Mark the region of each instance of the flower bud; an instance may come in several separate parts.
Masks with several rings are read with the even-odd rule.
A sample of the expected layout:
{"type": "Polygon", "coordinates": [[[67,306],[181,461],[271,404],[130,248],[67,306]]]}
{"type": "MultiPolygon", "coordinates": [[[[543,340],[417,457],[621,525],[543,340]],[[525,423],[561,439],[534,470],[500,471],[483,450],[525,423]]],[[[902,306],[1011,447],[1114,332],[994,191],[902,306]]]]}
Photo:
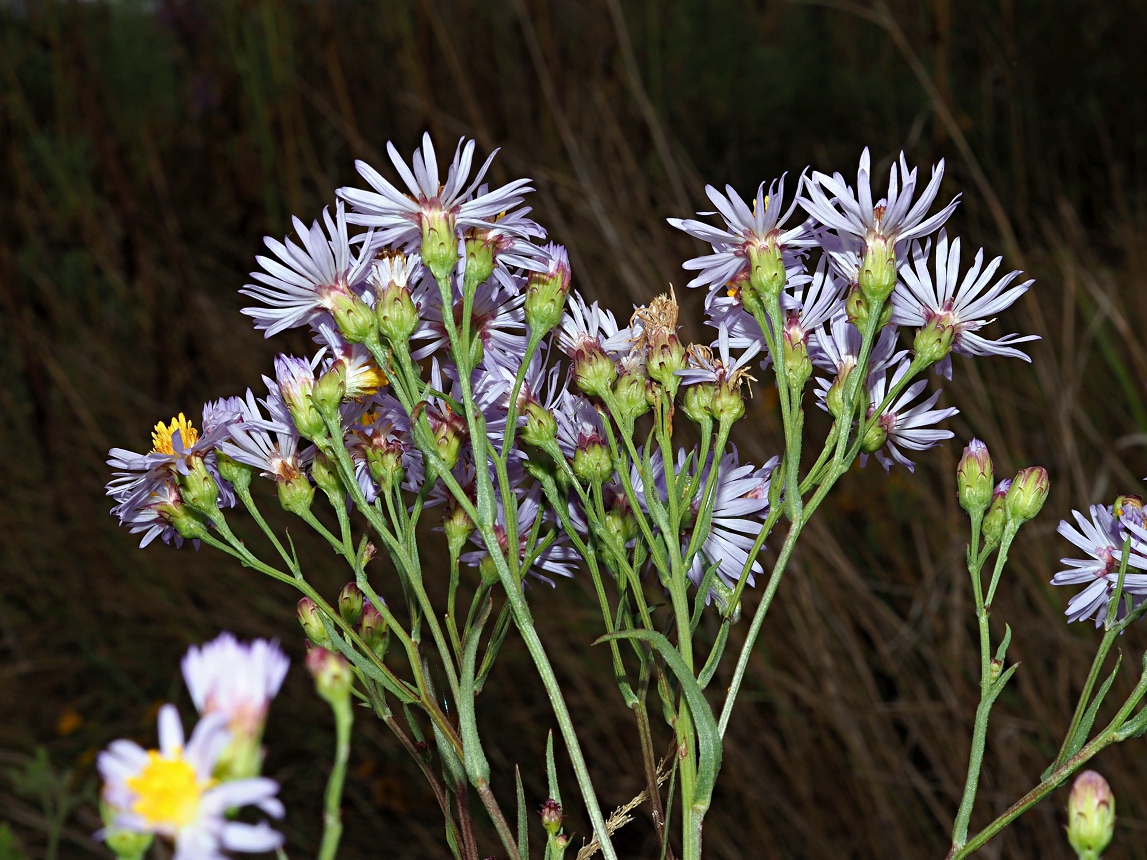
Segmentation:
{"type": "Polygon", "coordinates": [[[479,565],[479,570],[483,584],[488,587],[492,587],[498,584],[499,580],[499,575],[493,559],[488,553],[481,558],[479,565]]]}
{"type": "Polygon", "coordinates": [[[1115,800],[1107,781],[1095,771],[1087,770],[1078,776],[1074,782],[1068,799],[1068,840],[1080,860],[1098,860],[1112,840],[1115,821],[1115,800]]]}
{"type": "Polygon", "coordinates": [[[650,378],[659,383],[666,389],[670,397],[674,397],[680,384],[680,378],[675,375],[677,371],[683,370],[687,367],[686,350],[679,340],[675,332],[660,328],[651,332],[648,339],[646,364],[647,372],[650,378]]]}
{"type": "Polygon", "coordinates": [[[607,446],[600,441],[595,440],[578,446],[574,453],[572,464],[573,473],[582,481],[591,484],[605,484],[614,473],[612,458],[607,446]]]}
{"type": "Polygon", "coordinates": [[[404,345],[408,343],[411,336],[417,328],[419,321],[419,313],[413,302],[411,294],[407,287],[391,283],[377,296],[375,310],[380,335],[393,346],[404,345]]]}
{"type": "Polygon", "coordinates": [[[993,492],[992,499],[982,525],[982,530],[987,547],[991,548],[1000,543],[1008,517],[1005,504],[1005,500],[1012,481],[1008,479],[999,483],[993,492]]]}
{"type": "Polygon", "coordinates": [[[296,428],[303,437],[310,439],[326,436],[326,427],[321,414],[311,399],[315,384],[313,370],[307,361],[292,356],[280,355],[274,359],[277,382],[281,395],[296,428]]]}
{"type": "Polygon", "coordinates": [[[778,297],[787,282],[787,277],[781,251],[774,240],[770,240],[763,244],[753,243],[748,244],[750,271],[748,289],[742,290],[742,302],[749,308],[756,302],[761,304],[760,310],[764,310],[764,299],[778,297]]]}
{"type": "Polygon", "coordinates": [[[650,406],[648,401],[647,390],[648,379],[642,374],[637,372],[625,372],[617,377],[613,390],[613,399],[614,407],[618,413],[615,417],[619,420],[625,420],[631,423],[649,411],[650,406]]]}
{"type": "MultiPolygon", "coordinates": [[[[866,329],[870,311],[873,304],[864,294],[859,286],[854,284],[846,295],[845,304],[847,316],[850,322],[862,331],[866,329]]],[[[892,304],[884,304],[881,308],[878,329],[885,327],[891,320],[892,304]]]]}
{"type": "Polygon", "coordinates": [[[563,818],[563,813],[561,805],[551,798],[546,800],[541,809],[541,821],[544,828],[550,836],[556,836],[561,829],[563,818]]]}
{"type": "Polygon", "coordinates": [[[606,513],[605,525],[608,531],[615,535],[619,544],[623,547],[639,535],[639,527],[636,519],[628,504],[615,504],[606,513]]]}
{"type": "Polygon", "coordinates": [[[293,476],[285,480],[277,481],[278,496],[283,509],[300,517],[311,508],[314,496],[314,489],[306,475],[296,472],[293,476]]]}
{"type": "Polygon", "coordinates": [[[193,510],[210,518],[218,509],[219,487],[206,467],[202,457],[194,456],[187,459],[189,469],[188,474],[179,477],[180,489],[184,503],[193,510]]]}
{"type": "Polygon", "coordinates": [[[1015,522],[1017,526],[1035,517],[1042,508],[1049,492],[1049,479],[1047,471],[1042,467],[1029,467],[1020,471],[1014,479],[1005,499],[1006,511],[1009,519],[1015,522]]]}
{"type": "Polygon", "coordinates": [[[314,386],[311,397],[313,404],[324,416],[335,422],[339,422],[339,408],[346,394],[346,376],[347,366],[345,360],[339,359],[332,363],[330,367],[320,376],[314,386]]]}
{"type": "Polygon", "coordinates": [[[389,441],[380,435],[372,436],[364,450],[369,472],[373,480],[388,493],[401,484],[405,476],[405,472],[402,462],[403,448],[401,444],[389,441]]]}
{"type": "Polygon", "coordinates": [[[544,447],[556,438],[557,427],[554,415],[536,400],[530,399],[525,402],[523,413],[526,419],[525,425],[521,428],[520,433],[523,440],[536,447],[544,447]]]}
{"type": "Polygon", "coordinates": [[[711,406],[711,413],[718,423],[727,427],[745,415],[745,406],[739,383],[732,383],[726,380],[718,383],[715,389],[711,406]]]}
{"type": "Polygon", "coordinates": [[[487,230],[470,229],[466,231],[464,243],[465,253],[464,288],[468,290],[474,290],[491,276],[495,267],[495,253],[497,246],[497,239],[491,236],[487,230]]]}
{"type": "Polygon", "coordinates": [[[347,623],[352,625],[356,623],[363,611],[364,601],[363,594],[355,582],[348,582],[340,592],[338,599],[339,612],[347,623]]]}
{"type": "MultiPolygon", "coordinates": [[[[99,805],[101,818],[105,826],[102,832],[102,839],[118,860],[143,860],[154,840],[154,833],[142,833],[132,829],[116,825],[115,822],[121,812],[102,800],[99,805]]],[[[24,855],[16,853],[10,856],[19,857],[24,855]]]]}
{"type": "Polygon", "coordinates": [[[389,638],[389,631],[381,613],[370,602],[366,602],[363,607],[362,614],[359,620],[359,633],[364,643],[374,654],[380,658],[384,657],[389,638]]]}
{"type": "Polygon", "coordinates": [[[307,650],[306,665],[315,681],[316,690],[321,697],[333,706],[344,705],[349,701],[350,693],[354,680],[354,676],[349,663],[342,655],[319,646],[312,646],[307,650]]]}
{"type": "Polygon", "coordinates": [[[344,489],[334,464],[327,456],[320,451],[316,451],[311,466],[311,475],[316,485],[329,496],[341,497],[344,493],[344,489]]]}
{"type": "Polygon", "coordinates": [[[451,275],[458,263],[458,243],[455,231],[455,215],[436,206],[424,205],[420,213],[422,238],[421,243],[421,256],[424,264],[437,281],[443,281],[451,275]]]}
{"type": "Polygon", "coordinates": [[[465,422],[451,410],[447,408],[443,417],[430,417],[430,423],[438,453],[444,462],[447,469],[452,469],[457,462],[462,442],[466,434],[465,422]]]}
{"type": "Polygon", "coordinates": [[[844,394],[848,379],[855,366],[853,362],[842,367],[827,391],[825,397],[825,404],[829,412],[838,422],[844,418],[845,409],[844,394]]]}
{"type": "Polygon", "coordinates": [[[475,529],[474,523],[462,507],[451,496],[448,502],[443,524],[449,547],[456,554],[460,552],[462,547],[475,529]]]}
{"type": "Polygon", "coordinates": [[[320,610],[311,598],[303,597],[297,602],[296,614],[300,624],[309,640],[316,645],[321,646],[329,645],[329,638],[321,618],[320,610]]]}
{"type": "Polygon", "coordinates": [[[558,245],[549,246],[550,254],[549,266],[547,272],[530,272],[528,280],[524,309],[526,321],[532,332],[539,335],[552,329],[560,323],[565,301],[570,288],[572,274],[565,248],[558,245]]]}
{"type": "Polygon", "coordinates": [[[859,288],[869,303],[869,307],[881,307],[893,291],[897,278],[897,267],[894,243],[881,236],[874,236],[868,240],[864,256],[860,267],[859,278],[859,288]]]}
{"type": "Polygon", "coordinates": [[[362,298],[352,292],[340,290],[329,290],[326,295],[328,309],[345,340],[352,344],[361,343],[369,339],[377,331],[377,324],[373,310],[362,298]]]}
{"type": "Polygon", "coordinates": [[[700,425],[707,426],[713,420],[712,411],[712,405],[716,390],[715,384],[707,382],[702,382],[686,386],[682,398],[682,408],[688,418],[700,425]]]}
{"type": "Polygon", "coordinates": [[[573,375],[580,389],[586,394],[603,398],[611,388],[618,375],[618,371],[615,361],[595,342],[589,342],[577,350],[573,357],[573,375]]]}
{"type": "Polygon", "coordinates": [[[864,436],[861,443],[861,450],[865,453],[869,454],[874,453],[879,450],[886,442],[888,437],[888,433],[883,421],[878,419],[866,427],[864,436]]]}
{"type": "Polygon", "coordinates": [[[790,314],[783,332],[783,351],[788,388],[793,391],[802,391],[812,373],[812,366],[809,358],[806,340],[806,334],[800,326],[798,314],[790,314]]]}
{"type": "Polygon", "coordinates": [[[982,515],[992,502],[994,474],[992,461],[986,445],[977,439],[972,438],[965,450],[957,468],[957,483],[959,503],[963,509],[973,517],[982,515]]]}
{"type": "Polygon", "coordinates": [[[163,519],[169,522],[180,537],[190,540],[200,540],[211,535],[207,525],[199,516],[189,508],[181,503],[164,502],[158,509],[163,519]]]}
{"type": "Polygon", "coordinates": [[[941,361],[949,354],[956,331],[951,314],[936,314],[924,326],[918,329],[914,338],[913,351],[916,358],[929,366],[933,365],[941,361]]]}
{"type": "Polygon", "coordinates": [[[249,465],[236,461],[224,453],[216,451],[216,464],[220,477],[238,490],[243,491],[249,488],[255,469],[249,465]]]}

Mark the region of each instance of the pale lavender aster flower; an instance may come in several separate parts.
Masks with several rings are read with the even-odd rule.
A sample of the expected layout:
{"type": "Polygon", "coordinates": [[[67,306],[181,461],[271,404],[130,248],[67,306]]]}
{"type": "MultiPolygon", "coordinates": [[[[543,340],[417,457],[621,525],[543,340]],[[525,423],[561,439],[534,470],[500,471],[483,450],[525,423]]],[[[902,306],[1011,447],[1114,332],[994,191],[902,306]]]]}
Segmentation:
{"type": "MultiPolygon", "coordinates": [[[[1033,278],[1012,286],[1020,271],[1011,271],[991,283],[1003,259],[998,256],[985,266],[983,249],[978,250],[972,266],[960,281],[960,237],[949,242],[945,231],[941,229],[936,242],[934,282],[928,266],[931,243],[914,243],[911,256],[912,264],[901,269],[900,278],[892,295],[892,324],[920,327],[935,323],[954,328],[952,352],[970,356],[1000,355],[1031,361],[1030,357],[1011,345],[1040,339],[1035,335],[1007,335],[997,340],[989,340],[976,333],[980,328],[994,321],[990,317],[1010,307],[1033,283],[1033,278]]],[[[951,379],[951,359],[948,355],[937,367],[937,371],[951,379]]]]}
{"type": "MultiPolygon", "coordinates": [[[[356,169],[375,191],[365,191],[347,187],[338,189],[337,195],[353,205],[355,211],[347,218],[350,222],[376,228],[380,244],[413,250],[421,244],[423,217],[452,216],[459,237],[467,228],[491,228],[496,226],[496,217],[521,203],[523,194],[531,190],[529,178],[518,179],[492,191],[482,189],[482,181],[496,153],[491,153],[473,180],[469,180],[475,146],[474,140],[460,139],[444,183],[440,183],[438,163],[430,135],[425,133],[420,151],[416,149],[409,168],[392,143],[387,144],[388,155],[406,187],[405,192],[391,183],[363,161],[356,161],[356,169]]],[[[501,227],[528,236],[532,228],[523,219],[519,222],[508,221],[501,227]]]]}
{"type": "MultiPolygon", "coordinates": [[[[759,186],[751,209],[730,184],[726,186],[724,195],[711,185],[705,188],[706,193],[725,223],[724,229],[697,220],[672,218],[667,219],[671,225],[711,245],[714,253],[685,261],[683,269],[700,272],[686,286],[709,288],[711,298],[719,289],[747,275],[750,263],[749,257],[752,249],[762,248],[771,242],[781,249],[783,262],[793,277],[804,271],[799,250],[808,243],[810,225],[802,224],[785,230],[784,224],[798,204],[796,199],[784,210],[784,176],[770,183],[766,194],[764,182],[759,186]]],[[[711,212],[698,212],[702,215],[716,214],[711,212]]]]}
{"type": "Polygon", "coordinates": [[[182,660],[181,667],[186,685],[197,710],[202,717],[221,712],[226,718],[226,723],[233,737],[260,737],[271,700],[279,691],[289,666],[289,660],[276,641],[257,639],[250,642],[239,642],[232,633],[224,632],[215,639],[200,646],[191,646],[182,660]]]}
{"type": "MultiPolygon", "coordinates": [[[[1072,512],[1078,527],[1073,526],[1066,520],[1062,520],[1057,529],[1058,533],[1091,557],[1084,559],[1062,558],[1060,562],[1068,567],[1056,573],[1051,581],[1051,585],[1087,585],[1070,599],[1066,613],[1069,622],[1095,617],[1096,628],[1101,626],[1106,617],[1107,606],[1115,591],[1123,549],[1124,533],[1111,508],[1101,505],[1091,505],[1090,520],[1077,510],[1072,512]]],[[[1147,570],[1147,533],[1132,524],[1125,524],[1133,536],[1128,557],[1128,567],[1142,571],[1147,570]]],[[[1132,595],[1136,606],[1147,597],[1147,574],[1127,572],[1124,579],[1123,593],[1132,595]]],[[[1126,612],[1122,604],[1118,609],[1118,618],[1126,612]]]]}
{"type": "Polygon", "coordinates": [[[362,247],[357,255],[352,254],[344,205],[340,200],[333,220],[326,209],[322,215],[326,230],[316,221],[309,230],[299,218],[293,218],[295,231],[302,245],[297,245],[289,238],[282,242],[267,236],[264,241],[276,259],[260,256],[256,258],[264,270],[250,273],[259,284],[246,284],[239,292],[260,301],[265,306],[245,307],[241,312],[253,318],[257,329],[265,330],[268,337],[287,329],[310,324],[323,313],[331,311],[340,297],[362,297],[362,290],[371,266],[373,236],[369,233],[363,237],[362,247]]]}
{"type": "Polygon", "coordinates": [[[342,365],[345,375],[345,400],[361,401],[374,394],[388,382],[386,375],[378,366],[365,344],[349,344],[331,318],[327,317],[315,327],[315,342],[323,346],[321,366],[321,373],[326,373],[339,361],[342,365]]]}
{"type": "Polygon", "coordinates": [[[346,422],[349,428],[347,446],[355,467],[357,481],[368,503],[373,503],[379,494],[379,488],[371,475],[367,458],[367,449],[397,453],[404,473],[402,488],[413,491],[422,486],[425,476],[422,454],[415,446],[411,436],[409,418],[398,400],[387,392],[378,392],[363,404],[361,414],[346,422]]]}
{"type": "Polygon", "coordinates": [[[601,415],[588,399],[565,389],[561,393],[560,402],[553,411],[557,426],[556,441],[563,454],[572,459],[577,450],[585,448],[592,444],[606,446],[607,440],[601,415]]]}
{"type": "Polygon", "coordinates": [[[589,305],[577,290],[570,292],[557,336],[558,347],[570,358],[574,358],[579,351],[596,346],[616,358],[620,355],[618,350],[605,349],[604,344],[617,336],[619,332],[618,324],[612,312],[599,306],[597,300],[589,305]]]}
{"type": "Polygon", "coordinates": [[[126,526],[131,534],[144,533],[139,548],[147,547],[158,536],[166,543],[181,547],[184,539],[176,531],[171,522],[170,515],[183,505],[182,497],[174,478],[168,473],[148,474],[147,483],[141,486],[147,491],[136,493],[142,487],[134,483],[128,492],[113,489],[113,484],[109,484],[108,493],[116,503],[111,513],[119,518],[120,525],[126,526]]]}
{"type": "MultiPolygon", "coordinates": [[[[914,463],[907,458],[900,449],[915,451],[926,450],[953,436],[953,431],[929,428],[935,424],[958,413],[957,408],[933,409],[942,391],[937,391],[924,401],[914,406],[908,406],[926,389],[927,381],[921,380],[911,385],[901,393],[878,419],[878,423],[887,435],[885,449],[877,450],[874,455],[887,472],[895,462],[914,472],[914,463]]],[[[906,374],[911,362],[904,359],[889,378],[885,371],[869,377],[870,415],[883,402],[887,393],[906,374]]],[[[868,457],[861,455],[862,467],[868,457]]]]}
{"type": "Polygon", "coordinates": [[[105,837],[111,829],[163,836],[175,842],[175,860],[226,860],[223,851],[264,852],[281,847],[284,838],[265,822],[251,824],[229,820],[229,812],[239,807],[254,806],[272,817],[281,818],[285,811],[277,796],[279,785],[273,780],[261,776],[218,783],[213,777],[217,763],[231,739],[224,714],[212,714],[200,720],[187,744],[177,711],[172,705],[163,705],[158,717],[159,749],[147,751],[131,740],[115,740],[96,760],[103,781],[102,800],[115,814],[109,828],[96,836],[105,837]]]}
{"type": "Polygon", "coordinates": [[[940,228],[958,205],[959,195],[935,215],[926,216],[938,194],[944,171],[944,160],[933,167],[931,179],[914,201],[917,190],[917,168],[909,168],[902,152],[899,161],[891,166],[886,196],[874,202],[870,176],[871,170],[869,149],[865,148],[861,157],[855,192],[838,172],[832,176],[817,171],[803,184],[808,196],[797,199],[812,217],[844,238],[851,236],[866,244],[878,240],[895,248],[899,259],[902,247],[911,239],[927,235],[940,228]]]}

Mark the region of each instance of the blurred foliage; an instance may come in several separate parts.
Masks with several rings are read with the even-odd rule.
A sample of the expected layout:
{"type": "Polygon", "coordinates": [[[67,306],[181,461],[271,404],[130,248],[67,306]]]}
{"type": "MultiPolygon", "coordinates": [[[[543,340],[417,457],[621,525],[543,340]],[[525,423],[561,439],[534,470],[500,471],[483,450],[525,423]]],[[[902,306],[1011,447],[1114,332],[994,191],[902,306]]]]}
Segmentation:
{"type": "MultiPolygon", "coordinates": [[[[212,554],[154,546],[140,552],[106,514],[104,456],[111,445],[141,449],[155,421],[256,383],[274,352],[308,349],[301,333],[264,342],[238,313],[240,287],[265,234],[283,235],[293,214],[310,221],[354,175],[355,157],[384,168],[386,140],[408,152],[427,127],[443,149],[463,133],[500,152],[492,177],[534,176],[536,217],[570,248],[578,285],[620,314],[683,277],[679,262],[700,250],[662,220],[705,207],[705,182],[741,188],[808,165],[849,175],[864,144],[883,171],[901,148],[913,164],[947,158],[945,193],[964,193],[953,227],[1039,279],[1004,327],[1043,335],[1031,366],[1016,361],[960,362],[945,398],[961,407],[956,441],[925,456],[916,476],[867,469],[844,482],[784,584],[726,743],[731,750],[705,838],[710,857],[942,856],[960,792],[975,701],[975,651],[952,476],[961,445],[973,433],[989,443],[1000,474],[1036,462],[1052,471],[1053,497],[1022,539],[993,615],[1012,624],[1020,670],[989,737],[980,816],[1002,809],[1038,780],[1066,724],[1097,637],[1062,621],[1066,597],[1046,585],[1064,547],[1053,527],[1068,511],[1136,488],[1147,469],[1147,356],[1140,333],[1147,320],[1147,53],[1147,6],[1127,0],[899,0],[799,2],[691,0],[312,2],[159,0],[111,3],[37,2],[0,4],[0,539],[0,761],[21,768],[39,745],[82,785],[100,748],[119,735],[151,741],[158,702],[188,704],[177,674],[182,650],[224,628],[243,636],[280,636],[299,659],[292,595],[212,554]]],[[[595,648],[595,605],[578,582],[532,592],[608,804],[623,804],[640,790],[632,726],[595,648]]],[[[368,721],[359,721],[347,808],[346,857],[445,857],[434,805],[398,746],[368,721]]],[[[268,727],[269,771],[283,782],[293,856],[317,842],[319,797],[333,739],[303,672],[293,670],[268,727]]],[[[517,760],[532,804],[543,800],[542,750],[552,717],[522,649],[510,644],[480,706],[498,792],[508,801],[517,760]]],[[[1147,857],[1147,759],[1131,744],[1096,760],[1119,797],[1119,856],[1147,857]]],[[[1068,857],[1058,793],[982,855],[1068,857]]],[[[53,816],[0,785],[1,818],[0,851],[45,857],[53,816]]],[[[743,451],[761,463],[780,438],[766,389],[741,430],[743,451]]],[[[103,853],[87,836],[100,825],[90,801],[74,810],[59,832],[64,857],[103,853]]],[[[618,836],[624,856],[649,856],[652,827],[641,817],[618,836]]],[[[311,544],[302,559],[333,598],[341,576],[311,544]]],[[[1147,637],[1134,631],[1122,646],[1137,656],[1147,637]]]]}

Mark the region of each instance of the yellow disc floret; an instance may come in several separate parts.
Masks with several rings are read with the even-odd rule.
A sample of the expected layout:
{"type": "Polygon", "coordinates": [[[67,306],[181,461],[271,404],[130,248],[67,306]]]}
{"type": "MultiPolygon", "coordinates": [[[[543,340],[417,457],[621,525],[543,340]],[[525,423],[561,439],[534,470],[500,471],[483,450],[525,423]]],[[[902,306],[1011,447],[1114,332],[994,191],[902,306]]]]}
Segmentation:
{"type": "Polygon", "coordinates": [[[142,817],[149,825],[162,830],[177,830],[193,822],[197,817],[203,793],[214,784],[214,780],[200,780],[193,766],[184,759],[180,751],[172,758],[164,757],[159,751],[151,750],[148,754],[148,761],[136,776],[126,779],[125,784],[138,795],[131,807],[132,811],[142,817]]]}
{"type": "Polygon", "coordinates": [[[182,412],[168,424],[165,424],[161,421],[155,425],[152,435],[153,446],[152,453],[158,453],[174,455],[173,438],[177,431],[180,435],[183,448],[191,447],[198,439],[198,432],[182,412]]]}

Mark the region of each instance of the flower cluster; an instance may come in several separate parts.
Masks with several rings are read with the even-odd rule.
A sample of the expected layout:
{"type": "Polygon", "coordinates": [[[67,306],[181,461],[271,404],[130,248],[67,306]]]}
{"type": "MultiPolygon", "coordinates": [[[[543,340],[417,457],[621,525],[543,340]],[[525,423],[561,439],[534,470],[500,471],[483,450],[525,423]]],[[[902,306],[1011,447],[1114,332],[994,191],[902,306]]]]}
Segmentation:
{"type": "Polygon", "coordinates": [[[104,783],[100,802],[106,825],[99,835],[121,856],[142,856],[155,834],[174,841],[176,860],[216,860],[223,857],[222,851],[265,852],[279,848],[283,837],[265,822],[252,824],[231,820],[232,810],[251,805],[274,818],[283,817],[277,782],[259,775],[262,753],[259,744],[269,704],[284,679],[289,661],[275,643],[261,640],[243,644],[227,633],[199,648],[191,647],[183,661],[183,675],[201,719],[187,740],[176,708],[168,703],[159,710],[157,749],[146,750],[131,740],[117,740],[98,756],[97,766],[104,783]]]}

